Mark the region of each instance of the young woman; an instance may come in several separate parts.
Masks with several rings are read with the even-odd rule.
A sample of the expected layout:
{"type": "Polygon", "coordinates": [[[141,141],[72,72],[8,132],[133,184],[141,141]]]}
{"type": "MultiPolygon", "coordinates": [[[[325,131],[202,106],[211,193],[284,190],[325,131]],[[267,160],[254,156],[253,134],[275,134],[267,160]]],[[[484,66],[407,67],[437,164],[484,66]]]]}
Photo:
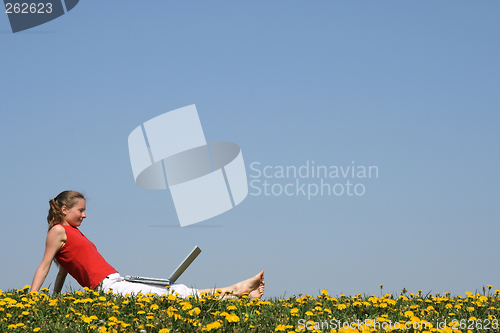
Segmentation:
{"type": "MultiPolygon", "coordinates": [[[[48,273],[53,259],[59,264],[59,271],[54,286],[54,292],[60,292],[68,273],[76,279],[81,286],[95,289],[100,285],[106,291],[112,289],[114,293],[129,294],[141,292],[162,295],[168,293],[168,289],[156,286],[125,281],[112,266],[107,263],[97,250],[94,244],[83,235],[78,228],[86,216],[85,212],[86,208],[85,198],[81,193],[73,191],[65,191],[49,201],[50,207],[47,219],[50,228],[47,235],[45,252],[42,261],[35,274],[33,280],[31,290],[39,291],[48,273]]],[[[224,292],[228,292],[234,296],[240,296],[247,292],[251,298],[260,298],[264,292],[264,272],[262,271],[253,277],[225,288],[217,288],[224,292]]],[[[203,289],[197,290],[181,284],[173,284],[169,287],[171,292],[178,293],[180,297],[204,293],[213,293],[215,289],[203,289]]]]}

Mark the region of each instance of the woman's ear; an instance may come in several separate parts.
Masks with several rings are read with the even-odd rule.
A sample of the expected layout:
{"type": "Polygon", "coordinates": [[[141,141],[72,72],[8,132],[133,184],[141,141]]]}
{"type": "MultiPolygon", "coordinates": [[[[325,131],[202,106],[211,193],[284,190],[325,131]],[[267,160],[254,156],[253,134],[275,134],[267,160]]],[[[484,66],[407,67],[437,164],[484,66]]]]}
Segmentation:
{"type": "Polygon", "coordinates": [[[66,205],[63,205],[61,208],[62,213],[65,215],[67,214],[68,210],[66,205]]]}

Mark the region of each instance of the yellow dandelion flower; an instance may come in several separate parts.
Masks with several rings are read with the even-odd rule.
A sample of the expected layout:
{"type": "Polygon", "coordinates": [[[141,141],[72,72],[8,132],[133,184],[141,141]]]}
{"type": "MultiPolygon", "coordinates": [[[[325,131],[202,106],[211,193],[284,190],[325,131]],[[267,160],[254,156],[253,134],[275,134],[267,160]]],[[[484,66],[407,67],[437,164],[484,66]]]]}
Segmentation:
{"type": "MultiPolygon", "coordinates": [[[[352,328],[340,328],[338,332],[341,333],[359,333],[360,331],[358,329],[352,328]]],[[[321,330],[316,330],[319,332],[321,332],[321,330]]]]}
{"type": "Polygon", "coordinates": [[[188,302],[183,302],[181,303],[182,307],[182,310],[188,310],[192,308],[192,304],[188,302]]]}
{"type": "Polygon", "coordinates": [[[159,332],[160,333],[168,333],[171,331],[167,328],[162,328],[164,329],[160,329],[159,332]]]}
{"type": "Polygon", "coordinates": [[[221,323],[218,321],[214,321],[216,322],[211,323],[206,326],[207,330],[209,330],[209,331],[213,329],[216,329],[221,327],[221,323]]]}
{"type": "Polygon", "coordinates": [[[229,322],[239,322],[240,320],[240,319],[237,315],[233,314],[229,314],[226,316],[226,320],[229,322]]]}
{"type": "Polygon", "coordinates": [[[279,324],[275,329],[275,331],[285,331],[286,329],[286,325],[282,324],[279,324]]]}
{"type": "Polygon", "coordinates": [[[188,312],[191,316],[200,314],[201,312],[201,310],[197,307],[195,307],[195,308],[188,312]]]}
{"type": "Polygon", "coordinates": [[[86,323],[90,323],[92,320],[91,318],[84,315],[82,317],[82,321],[86,323]]]}

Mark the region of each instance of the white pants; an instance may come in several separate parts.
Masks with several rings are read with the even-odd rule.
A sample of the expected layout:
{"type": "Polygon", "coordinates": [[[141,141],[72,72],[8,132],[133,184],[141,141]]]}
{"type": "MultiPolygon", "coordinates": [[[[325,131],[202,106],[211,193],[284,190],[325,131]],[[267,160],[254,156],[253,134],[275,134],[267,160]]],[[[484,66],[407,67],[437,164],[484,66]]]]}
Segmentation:
{"type": "Polygon", "coordinates": [[[143,294],[151,293],[159,296],[169,294],[169,293],[178,294],[178,297],[186,298],[189,294],[194,296],[198,294],[198,289],[190,288],[182,284],[172,284],[169,289],[160,286],[154,285],[131,282],[127,281],[117,273],[113,273],[106,277],[102,282],[102,289],[106,292],[112,289],[112,292],[116,294],[136,294],[140,292],[143,294]]]}

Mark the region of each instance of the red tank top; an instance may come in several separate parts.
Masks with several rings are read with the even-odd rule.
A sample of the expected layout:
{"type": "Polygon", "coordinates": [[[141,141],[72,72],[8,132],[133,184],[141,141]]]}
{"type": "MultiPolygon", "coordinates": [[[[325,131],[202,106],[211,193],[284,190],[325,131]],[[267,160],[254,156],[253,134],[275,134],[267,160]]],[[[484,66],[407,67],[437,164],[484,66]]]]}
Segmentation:
{"type": "Polygon", "coordinates": [[[96,246],[82,234],[78,228],[66,225],[62,225],[65,229],[67,237],[66,242],[55,257],[57,261],[72,277],[76,279],[81,286],[95,289],[104,278],[109,275],[117,272],[112,266],[107,263],[97,250],[96,246]]]}

